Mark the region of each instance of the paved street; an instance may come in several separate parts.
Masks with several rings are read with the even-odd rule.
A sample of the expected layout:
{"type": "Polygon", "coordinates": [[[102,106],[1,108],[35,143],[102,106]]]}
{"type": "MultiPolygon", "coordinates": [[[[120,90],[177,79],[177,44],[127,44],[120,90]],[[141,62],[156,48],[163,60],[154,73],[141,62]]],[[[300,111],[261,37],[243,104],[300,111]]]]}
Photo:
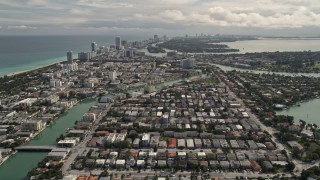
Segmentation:
{"type": "Polygon", "coordinates": [[[102,114],[102,116],[98,119],[97,120],[95,124],[92,128],[92,129],[87,132],[86,136],[83,141],[82,141],[74,147],[71,149],[71,153],[67,159],[65,160],[64,165],[62,168],[62,172],[65,176],[66,175],[70,174],[68,170],[68,168],[69,170],[71,165],[77,157],[78,155],[83,153],[87,146],[87,144],[92,138],[93,134],[98,127],[98,125],[100,121],[105,115],[109,110],[112,107],[113,103],[110,103],[106,109],[102,114]]]}
{"type": "MultiPolygon", "coordinates": [[[[82,153],[86,148],[87,143],[89,142],[93,135],[92,133],[98,128],[99,119],[88,134],[86,135],[85,139],[72,149],[72,153],[65,162],[62,170],[64,175],[72,174],[75,175],[99,175],[104,170],[100,170],[86,171],[87,170],[80,171],[74,170],[70,170],[70,166],[74,161],[78,155],[82,153]]],[[[254,178],[252,177],[259,177],[268,178],[273,176],[276,174],[262,174],[250,172],[231,172],[225,173],[222,171],[215,172],[210,172],[204,173],[210,175],[211,177],[215,177],[234,178],[238,176],[254,178]]],[[[135,170],[118,171],[116,170],[108,170],[109,174],[116,174],[120,176],[123,175],[132,175],[135,177],[144,177],[153,175],[164,176],[171,175],[167,172],[161,174],[159,171],[147,170],[143,170],[139,172],[135,170]]],[[[274,135],[274,129],[266,126],[260,122],[256,115],[252,113],[250,109],[246,109],[251,119],[255,121],[258,126],[263,130],[261,131],[266,131],[270,133],[272,139],[276,144],[277,150],[283,150],[287,151],[288,156],[290,154],[283,144],[282,145],[274,135]]],[[[288,173],[284,173],[285,177],[290,177],[293,175],[299,175],[303,169],[317,165],[319,165],[319,161],[312,164],[308,164],[297,160],[292,160],[296,166],[293,174],[288,173]]],[[[190,177],[192,172],[181,172],[179,171],[174,174],[174,177],[170,177],[170,179],[178,179],[179,176],[184,177],[190,177]]],[[[244,106],[244,104],[242,100],[236,96],[233,92],[229,90],[230,94],[235,97],[238,102],[244,106]]],[[[199,149],[197,150],[187,150],[190,151],[210,151],[213,149],[199,149]]],[[[107,109],[104,113],[106,113],[112,105],[111,103],[107,109]]],[[[142,150],[148,150],[147,148],[142,150]]],[[[177,150],[176,148],[171,150],[177,150]]]]}

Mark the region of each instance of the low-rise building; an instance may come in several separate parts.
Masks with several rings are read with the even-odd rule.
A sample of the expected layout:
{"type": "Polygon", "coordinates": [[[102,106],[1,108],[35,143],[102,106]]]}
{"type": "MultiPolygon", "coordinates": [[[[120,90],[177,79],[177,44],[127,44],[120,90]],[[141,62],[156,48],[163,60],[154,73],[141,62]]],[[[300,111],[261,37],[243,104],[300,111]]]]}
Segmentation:
{"type": "Polygon", "coordinates": [[[187,148],[190,149],[194,149],[195,145],[194,147],[194,140],[192,139],[187,139],[187,148]]]}
{"type": "Polygon", "coordinates": [[[150,142],[150,147],[155,148],[153,147],[158,147],[159,142],[160,140],[160,136],[152,136],[150,142]]]}
{"type": "Polygon", "coordinates": [[[94,122],[96,119],[96,114],[94,113],[85,113],[82,118],[83,121],[86,122],[94,122]]]}
{"type": "Polygon", "coordinates": [[[57,147],[72,147],[76,145],[79,141],[80,140],[74,139],[64,139],[66,140],[62,140],[58,141],[57,145],[59,146],[57,147]]]}
{"type": "Polygon", "coordinates": [[[119,168],[124,168],[125,166],[126,160],[122,159],[118,159],[117,161],[116,159],[116,167],[119,168]]]}
{"type": "Polygon", "coordinates": [[[176,144],[178,144],[178,148],[181,149],[185,148],[186,144],[185,139],[178,139],[178,143],[176,144]]]}
{"type": "Polygon", "coordinates": [[[145,147],[149,147],[150,143],[150,134],[146,133],[147,134],[143,134],[142,138],[140,144],[141,142],[141,145],[145,147]]]}
{"type": "Polygon", "coordinates": [[[29,131],[38,131],[42,129],[43,127],[43,122],[40,120],[30,120],[32,121],[27,121],[22,123],[22,130],[29,131]]]}
{"type": "Polygon", "coordinates": [[[169,138],[168,141],[168,148],[176,148],[177,144],[177,139],[175,138],[169,138]]]}

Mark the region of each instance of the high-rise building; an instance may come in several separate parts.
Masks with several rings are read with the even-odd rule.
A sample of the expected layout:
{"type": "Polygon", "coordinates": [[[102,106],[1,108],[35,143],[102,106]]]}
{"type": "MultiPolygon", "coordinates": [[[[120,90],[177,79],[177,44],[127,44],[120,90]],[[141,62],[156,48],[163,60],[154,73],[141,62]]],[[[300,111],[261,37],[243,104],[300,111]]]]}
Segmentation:
{"type": "Polygon", "coordinates": [[[113,72],[109,72],[109,79],[111,80],[115,80],[117,77],[117,72],[115,71],[111,71],[113,72]]]}
{"type": "Polygon", "coordinates": [[[69,64],[73,63],[73,58],[72,51],[68,51],[67,54],[67,61],[69,64]]]}
{"type": "Polygon", "coordinates": [[[71,64],[67,64],[67,70],[72,71],[77,71],[78,69],[78,64],[76,63],[69,63],[71,64]]]}
{"type": "Polygon", "coordinates": [[[124,53],[124,57],[129,57],[130,58],[135,57],[133,56],[137,53],[137,49],[133,48],[128,48],[126,49],[125,49],[124,53]]]}
{"type": "Polygon", "coordinates": [[[92,42],[91,45],[91,51],[92,51],[96,52],[97,50],[97,43],[96,42],[92,42]]]}
{"type": "Polygon", "coordinates": [[[121,49],[121,37],[119,36],[118,35],[115,39],[116,49],[119,50],[121,49]]]}
{"type": "Polygon", "coordinates": [[[79,53],[78,54],[78,58],[81,62],[85,62],[90,60],[91,56],[90,58],[91,54],[90,52],[81,52],[79,53]]]}
{"type": "Polygon", "coordinates": [[[127,40],[122,40],[121,43],[121,47],[122,45],[125,49],[126,48],[128,47],[128,43],[127,40]]]}
{"type": "Polygon", "coordinates": [[[195,59],[193,58],[187,58],[189,59],[185,59],[181,60],[181,67],[186,69],[191,68],[193,68],[195,64],[195,59]]]}

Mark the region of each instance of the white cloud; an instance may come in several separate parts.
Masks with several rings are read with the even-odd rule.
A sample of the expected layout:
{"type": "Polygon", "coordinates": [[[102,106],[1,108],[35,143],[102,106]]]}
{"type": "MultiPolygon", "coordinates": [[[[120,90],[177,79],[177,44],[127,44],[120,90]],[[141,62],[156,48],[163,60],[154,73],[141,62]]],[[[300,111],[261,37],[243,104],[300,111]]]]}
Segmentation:
{"type": "Polygon", "coordinates": [[[157,2],[163,3],[177,5],[182,5],[191,4],[197,2],[197,0],[161,0],[157,2]]]}
{"type": "Polygon", "coordinates": [[[14,26],[8,26],[7,29],[37,29],[37,27],[28,26],[24,25],[16,25],[14,26]]]}
{"type": "Polygon", "coordinates": [[[69,11],[71,14],[78,15],[88,15],[92,14],[92,11],[88,9],[72,8],[74,9],[70,9],[69,11]]]}
{"type": "Polygon", "coordinates": [[[26,3],[30,5],[43,6],[47,6],[49,3],[49,1],[45,0],[30,0],[26,3]]]}
{"type": "Polygon", "coordinates": [[[172,21],[182,21],[184,20],[185,22],[186,18],[186,17],[181,11],[177,10],[167,10],[165,11],[160,13],[159,16],[165,20],[169,20],[168,19],[172,21]]]}
{"type": "MultiPolygon", "coordinates": [[[[232,11],[228,9],[218,6],[219,7],[211,7],[206,11],[198,12],[184,13],[178,10],[168,10],[161,12],[158,15],[150,16],[154,19],[161,17],[160,19],[173,23],[181,23],[185,25],[192,25],[215,26],[245,27],[277,28],[298,28],[306,26],[315,26],[320,27],[320,14],[318,14],[305,7],[299,7],[290,13],[283,13],[279,12],[271,15],[264,15],[258,12],[242,12],[232,11]]],[[[146,15],[140,16],[141,17],[148,17],[146,15]]]]}
{"type": "Polygon", "coordinates": [[[55,26],[55,28],[63,28],[67,27],[75,30],[79,27],[101,27],[106,26],[124,28],[150,28],[172,29],[189,30],[200,28],[207,29],[214,27],[231,28],[236,29],[235,27],[251,29],[256,28],[267,30],[274,29],[298,29],[305,28],[316,31],[315,29],[320,28],[320,0],[314,0],[227,0],[150,0],[146,1],[138,0],[65,0],[1,0],[0,5],[0,23],[3,27],[7,27],[13,29],[28,29],[28,27],[38,27],[38,29],[55,26]]]}
{"type": "Polygon", "coordinates": [[[107,9],[124,8],[130,8],[134,5],[128,2],[109,2],[101,0],[80,0],[74,4],[89,8],[103,8],[107,9]]]}

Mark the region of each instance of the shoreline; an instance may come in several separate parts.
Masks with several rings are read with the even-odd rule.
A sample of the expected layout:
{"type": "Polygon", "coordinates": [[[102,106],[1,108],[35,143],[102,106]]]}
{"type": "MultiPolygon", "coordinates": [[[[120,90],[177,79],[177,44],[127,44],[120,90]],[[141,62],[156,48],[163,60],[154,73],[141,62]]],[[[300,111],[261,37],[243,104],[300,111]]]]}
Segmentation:
{"type": "Polygon", "coordinates": [[[0,162],[0,166],[4,164],[8,159],[11,159],[9,158],[17,153],[17,150],[16,150],[9,155],[2,159],[1,164],[0,162]]]}
{"type": "MultiPolygon", "coordinates": [[[[30,140],[20,145],[15,147],[15,148],[25,145],[29,144],[32,140],[33,140],[45,130],[50,127],[51,123],[50,124],[46,124],[42,129],[38,131],[31,137],[30,136],[30,140]]],[[[85,98],[87,99],[77,100],[77,101],[73,106],[69,108],[64,112],[55,117],[51,122],[54,122],[58,120],[60,116],[64,114],[65,113],[66,113],[75,106],[83,101],[84,100],[89,99],[91,98],[85,98]]],[[[19,151],[15,150],[14,152],[4,158],[2,162],[1,161],[0,166],[4,164],[6,160],[10,159],[12,155],[16,154],[19,151]]]]}
{"type": "Polygon", "coordinates": [[[32,71],[39,70],[43,68],[49,67],[50,66],[59,64],[63,62],[66,62],[64,61],[59,61],[61,62],[50,63],[50,64],[39,67],[33,68],[28,70],[24,70],[10,73],[5,75],[0,76],[1,77],[7,76],[10,77],[17,75],[24,74],[22,73],[27,73],[32,71]]]}

